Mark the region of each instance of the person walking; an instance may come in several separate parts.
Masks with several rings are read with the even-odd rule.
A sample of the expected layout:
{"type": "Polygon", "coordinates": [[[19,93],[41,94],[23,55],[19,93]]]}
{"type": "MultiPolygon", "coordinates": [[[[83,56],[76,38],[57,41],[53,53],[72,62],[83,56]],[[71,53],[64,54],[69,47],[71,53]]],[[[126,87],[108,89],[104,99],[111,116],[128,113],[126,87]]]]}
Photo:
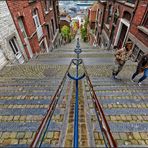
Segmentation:
{"type": "Polygon", "coordinates": [[[137,66],[136,71],[132,76],[131,80],[134,81],[134,78],[139,74],[143,73],[143,75],[138,81],[138,85],[140,86],[142,81],[146,79],[148,76],[148,53],[146,54],[144,54],[139,62],[137,66]]]}
{"type": "Polygon", "coordinates": [[[115,79],[118,79],[116,77],[118,74],[122,69],[124,65],[131,55],[132,53],[132,42],[127,42],[125,46],[126,47],[120,48],[122,49],[117,49],[114,55],[115,55],[115,65],[112,73],[112,77],[115,79]]]}

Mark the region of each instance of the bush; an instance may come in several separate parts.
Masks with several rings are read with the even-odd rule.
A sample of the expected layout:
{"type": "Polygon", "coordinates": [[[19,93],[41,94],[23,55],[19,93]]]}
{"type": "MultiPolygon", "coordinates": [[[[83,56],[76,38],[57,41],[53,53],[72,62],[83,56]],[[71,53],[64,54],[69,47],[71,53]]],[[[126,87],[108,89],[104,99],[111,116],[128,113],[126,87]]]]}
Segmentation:
{"type": "Polygon", "coordinates": [[[65,25],[64,25],[61,30],[62,37],[67,38],[69,38],[70,31],[70,27],[69,27],[65,25]]]}

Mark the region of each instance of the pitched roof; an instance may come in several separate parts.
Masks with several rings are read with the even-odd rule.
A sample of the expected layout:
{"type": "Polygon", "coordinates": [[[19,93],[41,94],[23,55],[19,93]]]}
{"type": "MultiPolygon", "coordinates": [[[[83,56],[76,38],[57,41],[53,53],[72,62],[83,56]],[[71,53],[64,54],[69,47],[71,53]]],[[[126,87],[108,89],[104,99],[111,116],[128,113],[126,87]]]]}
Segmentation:
{"type": "Polygon", "coordinates": [[[95,2],[91,8],[90,6],[91,11],[97,11],[99,7],[99,5],[96,1],[96,4],[95,2]]]}

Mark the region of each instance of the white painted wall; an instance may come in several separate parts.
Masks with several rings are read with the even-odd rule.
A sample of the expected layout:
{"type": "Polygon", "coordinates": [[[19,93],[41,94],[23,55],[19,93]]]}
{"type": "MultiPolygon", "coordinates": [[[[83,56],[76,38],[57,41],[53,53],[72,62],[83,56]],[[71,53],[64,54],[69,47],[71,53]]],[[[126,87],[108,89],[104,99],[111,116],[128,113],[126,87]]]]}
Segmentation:
{"type": "MultiPolygon", "coordinates": [[[[17,61],[19,64],[19,59],[17,59],[12,50],[9,44],[9,39],[10,39],[14,36],[15,36],[18,43],[20,55],[24,54],[24,58],[22,55],[20,58],[27,59],[26,53],[25,52],[21,41],[17,31],[11,15],[7,5],[6,1],[0,1],[0,46],[1,50],[0,51],[1,51],[0,56],[1,56],[0,61],[0,68],[2,68],[7,62],[6,58],[5,57],[5,56],[13,62],[13,61],[17,61]]],[[[22,60],[21,61],[22,63],[22,60]]]]}

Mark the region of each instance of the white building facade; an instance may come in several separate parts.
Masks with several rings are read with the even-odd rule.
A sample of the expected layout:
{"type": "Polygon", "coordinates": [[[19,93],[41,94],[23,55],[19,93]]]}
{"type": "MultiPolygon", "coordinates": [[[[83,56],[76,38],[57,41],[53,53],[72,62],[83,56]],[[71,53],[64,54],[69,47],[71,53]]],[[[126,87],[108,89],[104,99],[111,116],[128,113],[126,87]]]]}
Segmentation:
{"type": "Polygon", "coordinates": [[[28,61],[27,56],[24,50],[24,48],[21,41],[19,36],[12,18],[8,7],[6,1],[0,1],[0,69],[2,69],[8,62],[13,63],[19,63],[21,64],[24,63],[27,59],[28,61]]]}

